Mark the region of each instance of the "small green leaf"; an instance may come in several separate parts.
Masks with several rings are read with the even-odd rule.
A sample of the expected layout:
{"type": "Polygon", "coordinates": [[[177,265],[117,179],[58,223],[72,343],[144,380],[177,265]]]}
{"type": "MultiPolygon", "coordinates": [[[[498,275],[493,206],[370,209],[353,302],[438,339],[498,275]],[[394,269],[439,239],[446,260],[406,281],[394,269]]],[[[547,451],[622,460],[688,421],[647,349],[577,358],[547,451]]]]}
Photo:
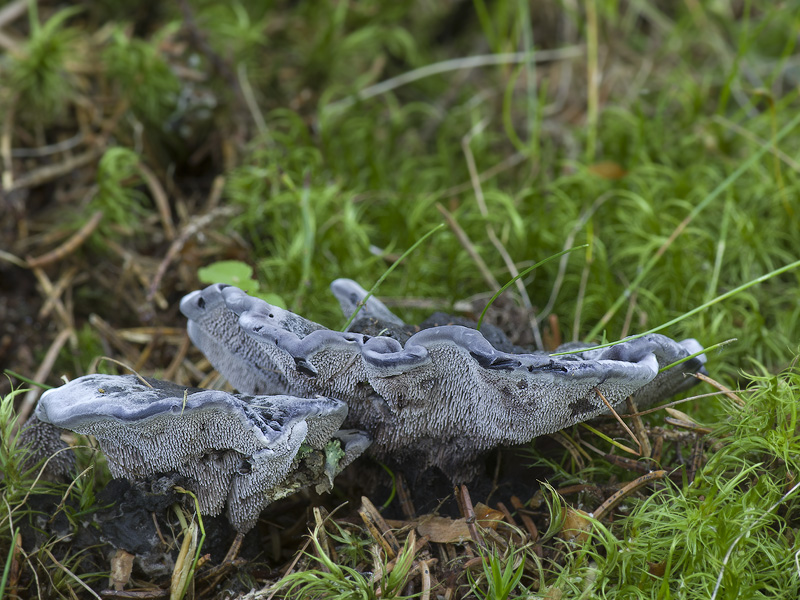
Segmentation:
{"type": "Polygon", "coordinates": [[[260,283],[253,276],[253,268],[242,261],[228,260],[229,261],[219,261],[198,270],[198,279],[203,283],[209,284],[218,283],[232,285],[247,291],[249,295],[257,297],[277,307],[286,308],[286,303],[280,295],[261,291],[260,283]]]}
{"type": "Polygon", "coordinates": [[[228,260],[230,261],[219,261],[198,270],[198,277],[201,282],[210,284],[217,283],[232,285],[245,289],[247,291],[256,291],[259,287],[258,282],[253,279],[252,267],[240,261],[228,260]]]}

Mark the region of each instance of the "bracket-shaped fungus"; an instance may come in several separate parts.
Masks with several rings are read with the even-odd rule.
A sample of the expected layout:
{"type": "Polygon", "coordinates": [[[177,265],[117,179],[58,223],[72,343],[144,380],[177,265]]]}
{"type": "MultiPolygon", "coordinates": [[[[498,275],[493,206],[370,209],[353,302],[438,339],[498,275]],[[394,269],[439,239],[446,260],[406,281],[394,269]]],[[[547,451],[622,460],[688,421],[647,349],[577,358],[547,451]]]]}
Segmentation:
{"type": "Polygon", "coordinates": [[[385,324],[404,326],[404,322],[390,311],[382,302],[373,296],[367,297],[367,292],[355,281],[348,279],[341,278],[333,281],[330,286],[332,292],[339,302],[342,312],[346,318],[351,317],[355,311],[359,310],[358,317],[375,319],[385,324]]]}
{"type": "Polygon", "coordinates": [[[195,345],[202,349],[212,363],[239,383],[235,386],[243,393],[256,395],[265,394],[288,393],[289,385],[277,369],[265,359],[258,344],[237,327],[238,317],[228,309],[221,292],[227,285],[217,284],[208,287],[201,292],[194,292],[184,297],[180,304],[180,309],[189,320],[187,327],[189,336],[195,345]]]}
{"type": "Polygon", "coordinates": [[[299,489],[300,485],[318,484],[327,489],[334,476],[367,447],[370,438],[359,432],[337,432],[347,413],[347,406],[341,401],[322,397],[300,398],[289,396],[241,396],[220,391],[188,388],[168,382],[132,376],[88,375],[43,393],[35,415],[46,423],[95,437],[106,455],[112,475],[135,479],[159,474],[178,473],[196,495],[202,514],[217,515],[226,507],[229,520],[240,531],[247,531],[254,525],[260,511],[271,501],[299,489]],[[327,455],[336,456],[319,470],[308,457],[327,455]]]}
{"type": "MultiPolygon", "coordinates": [[[[374,438],[372,452],[382,458],[404,463],[413,460],[416,467],[438,466],[457,481],[471,475],[469,463],[481,453],[499,445],[520,443],[589,419],[609,410],[603,398],[616,407],[630,395],[644,405],[670,396],[695,383],[682,375],[703,369],[704,355],[697,356],[661,374],[658,370],[703,349],[695,340],[674,341],[658,333],[636,338],[605,349],[581,351],[582,344],[569,344],[566,349],[577,353],[555,357],[543,352],[505,352],[497,349],[481,332],[461,325],[434,326],[415,333],[378,301],[370,298],[366,306],[368,320],[384,323],[393,336],[331,331],[232,287],[213,286],[187,296],[182,303],[194,340],[212,363],[236,388],[247,389],[251,382],[238,376],[244,370],[237,362],[237,351],[230,341],[240,344],[243,333],[257,343],[242,360],[276,370],[289,393],[305,395],[331,395],[348,402],[350,426],[366,429],[374,438]],[[206,296],[223,299],[213,304],[216,311],[230,311],[224,318],[226,328],[239,317],[234,331],[215,332],[205,329],[206,318],[200,305],[206,296]],[[227,360],[217,360],[220,346],[227,360]],[[183,305],[191,299],[192,311],[185,310],[183,305]]],[[[366,293],[356,283],[338,279],[332,286],[346,315],[353,311],[366,293]]]]}

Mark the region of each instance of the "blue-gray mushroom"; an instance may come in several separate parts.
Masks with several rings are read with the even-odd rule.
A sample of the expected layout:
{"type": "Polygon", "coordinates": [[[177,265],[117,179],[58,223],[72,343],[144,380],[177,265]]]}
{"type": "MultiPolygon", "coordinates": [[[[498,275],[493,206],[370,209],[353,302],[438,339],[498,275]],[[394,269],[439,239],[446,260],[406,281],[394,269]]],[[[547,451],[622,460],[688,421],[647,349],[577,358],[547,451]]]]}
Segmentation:
{"type": "MultiPolygon", "coordinates": [[[[479,454],[499,445],[521,443],[608,412],[601,395],[615,408],[630,395],[644,404],[666,398],[694,383],[695,379],[683,375],[701,370],[706,359],[701,354],[661,374],[659,369],[703,350],[695,340],[674,341],[657,333],[632,339],[606,349],[579,351],[589,346],[569,344],[570,355],[552,356],[542,352],[503,352],[491,344],[480,331],[459,325],[434,326],[414,333],[381,304],[366,305],[370,319],[386,319],[395,336],[333,331],[255,298],[234,287],[221,289],[230,324],[238,317],[236,331],[214,338],[215,345],[247,335],[255,342],[256,361],[278,371],[290,393],[304,395],[330,395],[346,401],[349,407],[348,425],[367,430],[375,439],[370,451],[383,459],[412,464],[417,468],[439,467],[457,480],[470,476],[470,464],[479,454]]],[[[337,280],[333,288],[346,314],[353,311],[366,293],[360,286],[337,280]]],[[[196,336],[213,365],[236,387],[248,384],[237,379],[234,348],[225,351],[234,361],[216,361],[203,345],[213,334],[196,336]]],[[[202,321],[187,313],[190,321],[202,328],[202,321]]]]}
{"type": "Polygon", "coordinates": [[[237,383],[236,387],[240,392],[253,395],[286,393],[288,385],[278,368],[265,359],[257,343],[238,327],[238,316],[227,307],[221,292],[226,286],[222,284],[216,284],[184,296],[180,304],[180,309],[188,319],[187,329],[190,338],[197,347],[201,348],[215,367],[237,383]]]}
{"type": "Polygon", "coordinates": [[[134,479],[175,472],[186,479],[188,488],[196,494],[202,514],[215,515],[226,509],[229,520],[240,531],[247,531],[254,525],[260,512],[268,503],[313,483],[327,490],[333,477],[367,447],[370,438],[361,432],[338,432],[347,412],[347,406],[341,401],[324,397],[304,398],[289,396],[242,396],[219,391],[188,388],[168,382],[134,376],[86,375],[43,394],[36,411],[39,421],[95,437],[108,459],[109,468],[113,476],[134,479]]]}
{"type": "Polygon", "coordinates": [[[358,318],[373,318],[387,324],[403,326],[404,322],[390,311],[379,299],[373,296],[367,297],[367,291],[356,282],[350,279],[340,278],[333,281],[330,286],[332,292],[339,302],[342,311],[345,317],[349,318],[358,310],[358,318]]]}

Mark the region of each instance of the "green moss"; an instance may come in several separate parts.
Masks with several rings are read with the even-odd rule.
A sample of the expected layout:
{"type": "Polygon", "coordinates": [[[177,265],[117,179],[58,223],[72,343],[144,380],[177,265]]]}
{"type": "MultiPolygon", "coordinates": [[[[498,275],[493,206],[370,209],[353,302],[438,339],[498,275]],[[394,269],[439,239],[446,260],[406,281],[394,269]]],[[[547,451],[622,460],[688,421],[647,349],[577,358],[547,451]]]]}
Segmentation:
{"type": "MultiPolygon", "coordinates": [[[[713,436],[721,441],[692,483],[675,484],[666,479],[664,488],[636,506],[631,514],[608,530],[599,525],[595,538],[584,550],[598,562],[598,598],[658,598],[667,595],[684,598],[710,598],[718,584],[717,598],[744,596],[756,598],[777,596],[794,597],[800,590],[794,558],[800,546],[797,536],[798,492],[794,474],[800,466],[800,438],[797,434],[797,397],[800,392],[800,374],[795,370],[776,376],[751,376],[752,388],[743,394],[745,406],[728,403],[725,417],[716,428],[713,436]]],[[[566,570],[573,576],[590,568],[578,552],[566,570]]],[[[570,578],[564,573],[562,582],[570,578]]]]}

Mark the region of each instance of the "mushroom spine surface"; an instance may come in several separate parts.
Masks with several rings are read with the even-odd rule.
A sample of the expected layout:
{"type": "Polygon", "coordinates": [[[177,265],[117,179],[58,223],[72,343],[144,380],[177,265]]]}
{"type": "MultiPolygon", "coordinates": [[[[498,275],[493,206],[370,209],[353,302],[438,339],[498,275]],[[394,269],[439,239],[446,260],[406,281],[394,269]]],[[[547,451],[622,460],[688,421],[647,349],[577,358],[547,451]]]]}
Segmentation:
{"type": "Polygon", "coordinates": [[[188,388],[169,382],[133,376],[88,375],[43,393],[35,414],[41,421],[96,438],[107,458],[112,476],[134,479],[175,472],[187,480],[187,487],[196,494],[202,514],[215,515],[226,509],[230,521],[239,531],[246,531],[254,525],[259,513],[269,502],[282,496],[281,487],[287,480],[298,481],[298,472],[308,468],[308,455],[324,453],[330,444],[339,445],[341,460],[326,472],[307,474],[306,479],[323,485],[367,447],[370,438],[360,432],[338,432],[347,414],[347,406],[341,401],[325,397],[305,398],[284,395],[256,396],[230,394],[223,391],[188,388]]]}
{"type": "MultiPolygon", "coordinates": [[[[425,328],[407,326],[376,299],[370,297],[364,306],[365,318],[356,320],[348,332],[333,331],[230,286],[214,285],[188,295],[181,304],[195,342],[217,369],[239,390],[251,389],[252,381],[248,374],[255,368],[269,369],[283,385],[274,391],[308,396],[325,395],[342,399],[349,407],[347,425],[366,430],[374,439],[370,452],[385,460],[422,467],[438,466],[458,482],[472,475],[469,463],[484,452],[499,445],[522,443],[608,412],[606,401],[616,408],[630,395],[642,405],[665,399],[697,382],[686,375],[702,370],[705,358],[700,344],[691,339],[677,342],[657,333],[630,339],[608,348],[592,350],[576,342],[557,349],[573,353],[561,356],[515,348],[501,333],[493,332],[493,343],[513,351],[501,351],[478,330],[461,325],[438,325],[425,328]],[[213,331],[206,326],[210,309],[225,326],[213,331]],[[246,356],[238,354],[244,338],[248,338],[246,356]],[[683,359],[683,363],[662,373],[661,368],[683,359]],[[366,327],[383,335],[370,335],[361,330],[366,327]]],[[[338,279],[331,286],[346,315],[351,314],[367,294],[357,283],[338,279]]]]}

